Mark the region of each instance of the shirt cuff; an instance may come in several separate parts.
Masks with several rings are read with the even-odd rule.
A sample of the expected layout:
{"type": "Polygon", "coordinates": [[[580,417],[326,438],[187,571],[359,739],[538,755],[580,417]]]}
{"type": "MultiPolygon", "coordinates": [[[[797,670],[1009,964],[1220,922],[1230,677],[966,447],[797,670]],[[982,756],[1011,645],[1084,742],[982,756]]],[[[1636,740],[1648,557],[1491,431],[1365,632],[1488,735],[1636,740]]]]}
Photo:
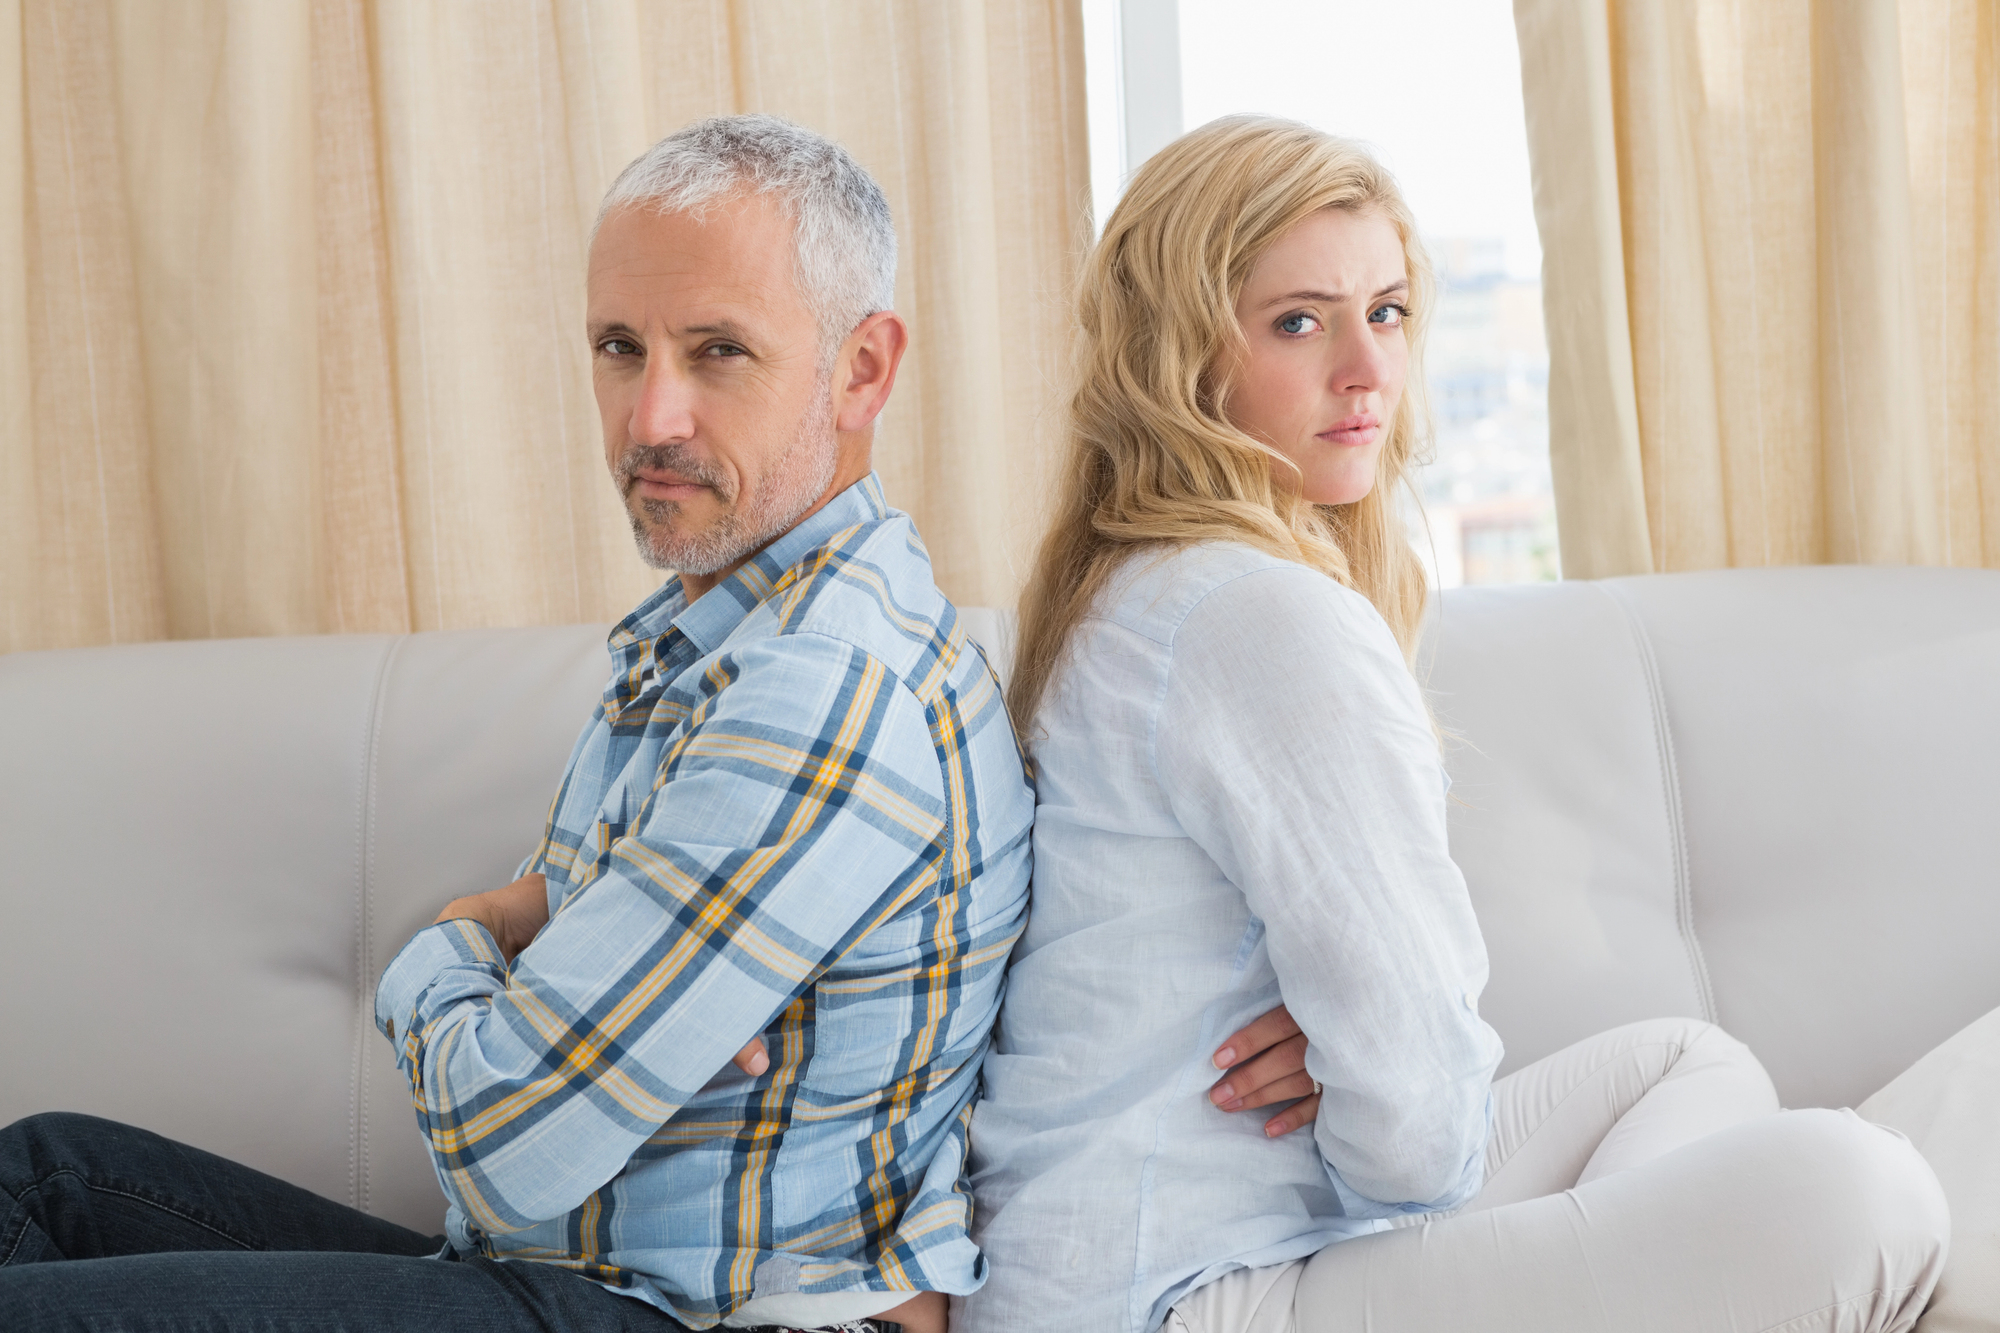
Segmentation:
{"type": "MultiPolygon", "coordinates": [[[[493,982],[487,994],[505,987],[505,965],[499,945],[481,923],[467,918],[455,918],[432,925],[416,933],[382,973],[375,997],[375,1021],[379,1032],[399,1047],[420,1022],[419,1005],[448,973],[462,968],[485,974],[493,982]]],[[[464,998],[465,987],[452,987],[453,998],[464,998]]]]}

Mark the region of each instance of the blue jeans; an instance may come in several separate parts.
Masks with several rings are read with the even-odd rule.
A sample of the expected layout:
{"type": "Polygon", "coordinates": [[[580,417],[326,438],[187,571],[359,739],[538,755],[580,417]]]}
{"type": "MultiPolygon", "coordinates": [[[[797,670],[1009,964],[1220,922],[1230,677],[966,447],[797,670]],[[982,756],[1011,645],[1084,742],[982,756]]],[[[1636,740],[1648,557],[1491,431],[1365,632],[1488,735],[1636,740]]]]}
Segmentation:
{"type": "Polygon", "coordinates": [[[441,1236],[424,1236],[235,1163],[122,1124],[76,1114],[46,1114],[0,1129],[0,1328],[9,1333],[249,1333],[374,1333],[515,1333],[682,1333],[683,1325],[650,1306],[549,1264],[451,1257],[441,1236]]]}

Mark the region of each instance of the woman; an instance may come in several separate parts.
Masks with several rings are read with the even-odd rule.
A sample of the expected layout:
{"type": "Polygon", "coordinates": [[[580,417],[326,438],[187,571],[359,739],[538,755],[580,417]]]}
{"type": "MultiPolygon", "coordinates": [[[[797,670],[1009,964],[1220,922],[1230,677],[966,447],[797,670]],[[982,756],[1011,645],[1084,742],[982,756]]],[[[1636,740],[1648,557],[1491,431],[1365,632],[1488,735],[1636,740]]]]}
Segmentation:
{"type": "Polygon", "coordinates": [[[1443,772],[1434,728],[1409,669],[1425,588],[1393,503],[1421,436],[1419,353],[1433,288],[1409,213],[1386,172],[1351,145],[1288,122],[1232,117],[1183,137],[1138,171],[1086,268],[1079,307],[1083,347],[1061,506],[1026,593],[1010,707],[1038,768],[1034,899],[972,1128],[977,1238],[990,1260],[988,1285],[954,1312],[955,1333],[1045,1328],[1226,1333],[1363,1329],[1908,1329],[1937,1281],[1948,1223],[1935,1179],[1905,1140],[1840,1111],[1778,1112],[1770,1081],[1747,1050],[1707,1023],[1667,1019],[1612,1031],[1493,1083],[1501,1043],[1477,1012],[1487,961],[1462,880],[1446,851],[1443,772]],[[1229,1033],[1282,1000],[1305,1037],[1304,1072],[1267,1088],[1307,1095],[1311,1134],[1229,1113],[1268,1071],[1210,1081],[1240,1056],[1229,1033]]]}

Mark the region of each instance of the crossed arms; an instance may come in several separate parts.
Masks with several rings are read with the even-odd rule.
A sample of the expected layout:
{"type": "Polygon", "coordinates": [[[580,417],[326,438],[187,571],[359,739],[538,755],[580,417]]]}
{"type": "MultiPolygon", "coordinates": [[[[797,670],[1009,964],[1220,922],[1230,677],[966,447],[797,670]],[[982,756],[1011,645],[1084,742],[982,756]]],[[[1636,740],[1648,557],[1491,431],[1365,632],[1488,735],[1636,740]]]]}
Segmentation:
{"type": "MultiPolygon", "coordinates": [[[[1286,1101],[1289,1105],[1266,1122],[1266,1134],[1277,1137],[1313,1123],[1321,1100],[1305,1067],[1306,1038],[1282,1004],[1227,1038],[1214,1054],[1214,1065],[1226,1072],[1209,1091],[1212,1102],[1227,1112],[1247,1112],[1286,1101]]],[[[497,890],[452,900],[436,918],[438,923],[457,918],[473,920],[484,926],[510,962],[548,922],[546,876],[535,871],[497,890]]],[[[731,1060],[746,1075],[762,1075],[770,1065],[762,1037],[753,1037],[731,1060]]]]}

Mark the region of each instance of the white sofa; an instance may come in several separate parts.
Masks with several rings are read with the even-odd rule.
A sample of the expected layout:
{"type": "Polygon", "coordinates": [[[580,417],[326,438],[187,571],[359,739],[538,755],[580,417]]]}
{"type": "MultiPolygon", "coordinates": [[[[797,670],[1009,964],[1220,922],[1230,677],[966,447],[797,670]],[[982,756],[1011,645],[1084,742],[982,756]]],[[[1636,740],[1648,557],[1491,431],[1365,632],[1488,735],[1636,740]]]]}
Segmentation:
{"type": "MultiPolygon", "coordinates": [[[[1853,1105],[1934,1044],[2000,1002],[2000,572],[1846,567],[1730,572],[1451,592],[1436,613],[1423,661],[1441,720],[1453,733],[1452,849],[1466,873],[1493,958],[1484,1009],[1507,1041],[1509,1069],[1609,1025],[1661,1014],[1713,1016],[1758,1051],[1789,1105],[1853,1105]]],[[[177,643],[0,657],[0,1120],[62,1108],[121,1118],[220,1152],[413,1227],[437,1229],[443,1207],[388,1051],[371,1026],[373,983],[393,952],[451,896],[502,884],[534,841],[570,744],[604,683],[602,627],[177,643]]],[[[1007,636],[1000,616],[972,611],[967,620],[1004,670],[1007,636]]]]}

